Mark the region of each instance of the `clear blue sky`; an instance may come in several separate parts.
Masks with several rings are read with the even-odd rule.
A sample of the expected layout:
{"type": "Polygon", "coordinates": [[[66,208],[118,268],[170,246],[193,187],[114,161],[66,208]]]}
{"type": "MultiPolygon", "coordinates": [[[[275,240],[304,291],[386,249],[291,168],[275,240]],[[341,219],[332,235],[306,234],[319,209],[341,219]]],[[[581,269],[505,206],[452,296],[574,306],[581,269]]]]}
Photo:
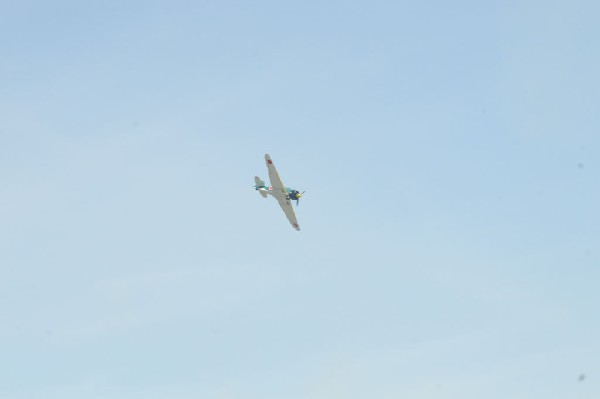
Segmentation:
{"type": "Polygon", "coordinates": [[[4,1],[0,2],[0,398],[4,399],[159,399],[168,398],[263,399],[400,398],[423,399],[594,399],[600,397],[600,50],[599,1],[299,1],[4,1]],[[270,152],[286,185],[307,191],[297,212],[302,232],[293,231],[273,199],[264,200],[252,188],[254,174],[267,178],[263,155],[270,152]]]}

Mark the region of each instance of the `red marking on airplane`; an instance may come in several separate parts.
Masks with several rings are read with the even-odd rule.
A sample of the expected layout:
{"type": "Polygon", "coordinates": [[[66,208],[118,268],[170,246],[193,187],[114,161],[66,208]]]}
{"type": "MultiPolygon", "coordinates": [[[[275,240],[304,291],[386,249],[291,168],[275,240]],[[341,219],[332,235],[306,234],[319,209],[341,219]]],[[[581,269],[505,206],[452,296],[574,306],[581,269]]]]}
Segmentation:
{"type": "Polygon", "coordinates": [[[270,164],[272,164],[272,160],[269,159],[267,162],[270,164]]]}

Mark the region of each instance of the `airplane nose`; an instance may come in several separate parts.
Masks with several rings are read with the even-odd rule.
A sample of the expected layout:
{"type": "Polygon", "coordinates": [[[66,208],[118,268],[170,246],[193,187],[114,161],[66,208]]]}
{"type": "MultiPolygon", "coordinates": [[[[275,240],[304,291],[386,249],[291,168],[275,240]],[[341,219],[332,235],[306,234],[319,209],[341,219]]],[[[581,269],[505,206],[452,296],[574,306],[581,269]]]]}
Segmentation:
{"type": "Polygon", "coordinates": [[[297,193],[296,196],[298,198],[302,197],[302,194],[301,193],[297,193]]]}

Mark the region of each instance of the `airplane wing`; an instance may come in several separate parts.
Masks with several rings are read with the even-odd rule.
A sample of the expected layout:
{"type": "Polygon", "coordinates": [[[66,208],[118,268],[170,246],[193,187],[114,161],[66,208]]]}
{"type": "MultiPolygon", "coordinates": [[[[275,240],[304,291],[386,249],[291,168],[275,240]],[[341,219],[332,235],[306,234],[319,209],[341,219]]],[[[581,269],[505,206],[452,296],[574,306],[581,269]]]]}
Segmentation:
{"type": "Polygon", "coordinates": [[[285,187],[272,161],[269,154],[265,154],[265,159],[268,170],[270,182],[273,189],[279,191],[286,192],[285,187]]]}
{"type": "Polygon", "coordinates": [[[276,195],[278,202],[285,214],[288,220],[294,228],[298,231],[300,231],[300,227],[297,221],[293,207],[290,200],[286,199],[285,195],[281,197],[276,195]]]}
{"type": "Polygon", "coordinates": [[[265,154],[265,159],[269,174],[269,178],[271,183],[272,189],[271,193],[277,200],[289,221],[296,230],[300,230],[291,201],[287,197],[287,191],[269,155],[270,154],[265,154]]]}

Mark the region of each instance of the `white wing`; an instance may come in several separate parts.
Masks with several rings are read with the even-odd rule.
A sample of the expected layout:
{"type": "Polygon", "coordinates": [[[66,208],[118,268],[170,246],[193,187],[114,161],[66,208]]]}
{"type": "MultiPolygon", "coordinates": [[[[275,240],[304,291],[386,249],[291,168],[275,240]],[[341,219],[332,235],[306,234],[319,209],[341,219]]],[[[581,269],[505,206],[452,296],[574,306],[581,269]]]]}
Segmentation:
{"type": "Polygon", "coordinates": [[[291,201],[287,197],[286,189],[269,155],[270,154],[265,154],[265,159],[269,174],[269,178],[271,183],[272,189],[270,192],[277,200],[289,221],[296,230],[300,230],[291,201]]]}
{"type": "Polygon", "coordinates": [[[275,195],[277,199],[279,204],[284,212],[287,218],[295,230],[300,231],[300,227],[296,218],[294,210],[290,200],[286,199],[285,195],[283,196],[279,196],[275,195]]]}
{"type": "Polygon", "coordinates": [[[283,191],[285,194],[285,187],[269,155],[270,154],[265,154],[266,165],[268,169],[269,177],[273,190],[283,191]]]}

